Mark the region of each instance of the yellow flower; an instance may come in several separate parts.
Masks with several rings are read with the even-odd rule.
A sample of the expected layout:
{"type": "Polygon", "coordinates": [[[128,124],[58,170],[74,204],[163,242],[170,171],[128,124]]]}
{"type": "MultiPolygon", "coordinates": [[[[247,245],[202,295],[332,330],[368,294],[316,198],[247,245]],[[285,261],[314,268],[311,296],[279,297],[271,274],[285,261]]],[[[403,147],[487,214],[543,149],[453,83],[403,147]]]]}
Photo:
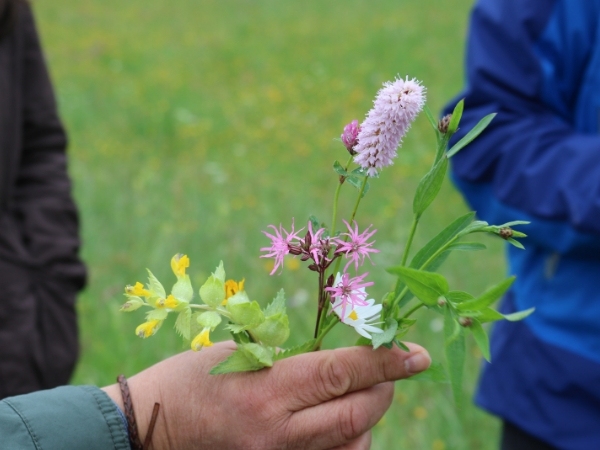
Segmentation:
{"type": "Polygon", "coordinates": [[[192,340],[191,345],[192,350],[196,351],[200,351],[204,347],[209,347],[213,345],[209,338],[209,334],[210,328],[204,328],[202,332],[199,334],[192,340]]]}
{"type": "Polygon", "coordinates": [[[186,268],[190,266],[190,261],[187,255],[180,254],[176,254],[171,260],[171,267],[174,273],[178,278],[186,275],[186,268]]]}
{"type": "Polygon", "coordinates": [[[239,282],[232,280],[227,280],[225,283],[225,298],[222,303],[222,305],[226,305],[228,299],[239,292],[243,291],[244,287],[245,279],[243,279],[239,282]]]}
{"type": "Polygon", "coordinates": [[[139,296],[149,297],[151,294],[148,290],[144,289],[143,283],[137,282],[134,286],[127,285],[125,289],[126,294],[132,295],[139,296]]]}
{"type": "Polygon", "coordinates": [[[142,338],[147,338],[155,334],[160,327],[163,321],[154,319],[156,320],[151,320],[144,323],[140,325],[136,328],[136,335],[142,338]]]}
{"type": "Polygon", "coordinates": [[[174,309],[179,305],[179,301],[171,294],[165,299],[158,299],[156,302],[156,307],[159,308],[163,308],[174,309]]]}

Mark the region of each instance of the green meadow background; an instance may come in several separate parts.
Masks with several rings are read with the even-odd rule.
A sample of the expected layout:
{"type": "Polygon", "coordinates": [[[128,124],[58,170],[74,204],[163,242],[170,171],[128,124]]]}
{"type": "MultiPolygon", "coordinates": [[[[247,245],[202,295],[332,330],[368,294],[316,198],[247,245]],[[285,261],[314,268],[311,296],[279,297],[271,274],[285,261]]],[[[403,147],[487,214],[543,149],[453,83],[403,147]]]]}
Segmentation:
{"type": "MultiPolygon", "coordinates": [[[[364,117],[382,83],[399,75],[419,78],[427,88],[428,105],[435,113],[461,89],[463,51],[470,0],[370,1],[182,0],[36,0],[34,5],[63,117],[70,134],[70,170],[82,220],[83,256],[90,269],[89,285],[79,301],[82,356],[72,383],[111,384],[118,373],[131,374],[186,347],[170,328],[171,320],[151,339],[141,340],[133,334],[144,315],[119,313],[124,285],[145,280],[145,268],[150,268],[167,286],[174,280],[168,261],[177,252],[189,254],[192,263],[189,271],[196,288],[222,259],[229,278],[245,279],[248,293],[264,304],[282,287],[287,293],[293,330],[290,346],[308,338],[313,327],[315,279],[292,258],[281,275],[270,277],[268,261],[259,258],[259,248],[268,242],[261,232],[268,224],[301,225],[312,214],[324,221],[330,221],[332,196],[338,179],[331,169],[334,160],[346,161],[347,153],[338,138],[346,122],[364,117]]],[[[422,382],[404,381],[397,383],[394,405],[374,430],[373,449],[496,449],[498,422],[466,401],[463,411],[456,411],[448,386],[422,382]]],[[[378,300],[395,282],[383,269],[398,263],[411,219],[412,196],[417,183],[433,159],[434,136],[423,114],[409,132],[395,164],[374,181],[357,215],[361,227],[374,224],[378,249],[369,278],[377,283],[369,292],[378,300]]],[[[442,269],[454,288],[478,293],[505,275],[501,242],[486,238],[489,250],[484,253],[453,255],[442,269]]],[[[436,203],[425,214],[415,242],[421,245],[467,208],[448,181],[436,203]]],[[[421,310],[418,324],[407,338],[426,346],[437,360],[443,357],[443,342],[440,318],[421,310]]],[[[468,398],[474,391],[481,358],[471,341],[464,390],[468,398]]],[[[351,344],[355,338],[351,330],[339,326],[325,346],[351,344]]],[[[342,215],[347,215],[357,192],[348,186],[342,193],[342,215]]]]}

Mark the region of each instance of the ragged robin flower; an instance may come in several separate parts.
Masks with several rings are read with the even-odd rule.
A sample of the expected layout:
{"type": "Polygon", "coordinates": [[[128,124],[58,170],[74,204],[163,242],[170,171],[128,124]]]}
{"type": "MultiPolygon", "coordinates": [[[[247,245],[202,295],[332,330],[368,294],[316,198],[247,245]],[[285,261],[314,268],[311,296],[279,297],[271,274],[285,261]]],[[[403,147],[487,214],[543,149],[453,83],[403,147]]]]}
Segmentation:
{"type": "Polygon", "coordinates": [[[350,278],[349,273],[338,273],[332,287],[326,287],[325,291],[329,292],[332,300],[333,305],[341,307],[339,317],[345,317],[347,308],[353,309],[357,306],[367,306],[366,298],[367,296],[365,288],[374,284],[373,282],[363,282],[364,278],[369,274],[367,273],[356,277],[350,278]]]}
{"type": "Polygon", "coordinates": [[[171,267],[174,273],[178,278],[182,277],[186,275],[186,268],[188,268],[190,264],[190,261],[187,255],[181,254],[176,254],[171,260],[171,267]]]}
{"type": "Polygon", "coordinates": [[[144,288],[143,284],[140,282],[135,282],[137,283],[133,286],[128,285],[125,289],[126,294],[131,295],[142,297],[148,297],[152,294],[148,290],[144,288]]]}
{"type": "Polygon", "coordinates": [[[243,279],[239,282],[230,279],[225,282],[225,298],[222,303],[224,307],[227,303],[228,299],[238,293],[244,290],[244,285],[245,279],[243,279]]]}
{"type": "Polygon", "coordinates": [[[201,333],[200,333],[192,340],[191,345],[191,349],[195,351],[200,351],[204,347],[209,347],[213,345],[209,338],[210,328],[204,328],[201,333]]]}
{"type": "Polygon", "coordinates": [[[150,320],[138,326],[135,331],[136,335],[142,338],[147,338],[155,334],[161,326],[163,321],[155,319],[154,320],[150,320]]]}

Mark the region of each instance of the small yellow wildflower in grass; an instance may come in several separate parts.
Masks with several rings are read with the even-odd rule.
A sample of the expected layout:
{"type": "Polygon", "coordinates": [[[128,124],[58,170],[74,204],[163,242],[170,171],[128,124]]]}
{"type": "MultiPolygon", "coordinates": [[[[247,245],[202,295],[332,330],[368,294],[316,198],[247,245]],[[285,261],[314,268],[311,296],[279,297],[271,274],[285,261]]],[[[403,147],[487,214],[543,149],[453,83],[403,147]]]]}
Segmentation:
{"type": "Polygon", "coordinates": [[[444,450],[446,449],[446,445],[444,441],[438,438],[439,439],[435,439],[432,443],[432,450],[444,450]]]}
{"type": "Polygon", "coordinates": [[[414,408],[413,412],[413,416],[417,419],[419,420],[423,420],[427,418],[428,414],[427,410],[423,407],[421,406],[417,406],[419,407],[414,408]]]}
{"type": "Polygon", "coordinates": [[[245,279],[243,279],[239,282],[230,279],[225,282],[225,298],[222,303],[223,306],[227,304],[227,300],[231,297],[240,292],[244,290],[245,279]]]}
{"type": "Polygon", "coordinates": [[[294,258],[288,258],[285,262],[286,269],[293,271],[295,271],[299,269],[300,267],[300,263],[298,259],[294,258]]]}
{"type": "Polygon", "coordinates": [[[190,267],[190,261],[187,255],[180,254],[176,254],[171,261],[171,267],[174,273],[178,278],[185,276],[186,272],[186,268],[190,267]]]}
{"type": "Polygon", "coordinates": [[[192,350],[196,351],[200,351],[204,347],[209,347],[213,345],[209,338],[209,330],[207,327],[192,340],[191,345],[192,350]]]}
{"type": "Polygon", "coordinates": [[[140,282],[135,282],[137,283],[133,286],[128,285],[125,289],[126,293],[127,294],[137,296],[141,296],[148,297],[151,295],[149,291],[145,289],[144,288],[143,284],[140,282]]]}
{"type": "Polygon", "coordinates": [[[154,319],[156,320],[151,320],[144,323],[140,325],[136,328],[136,335],[142,338],[147,338],[155,334],[158,329],[163,321],[154,319]]]}

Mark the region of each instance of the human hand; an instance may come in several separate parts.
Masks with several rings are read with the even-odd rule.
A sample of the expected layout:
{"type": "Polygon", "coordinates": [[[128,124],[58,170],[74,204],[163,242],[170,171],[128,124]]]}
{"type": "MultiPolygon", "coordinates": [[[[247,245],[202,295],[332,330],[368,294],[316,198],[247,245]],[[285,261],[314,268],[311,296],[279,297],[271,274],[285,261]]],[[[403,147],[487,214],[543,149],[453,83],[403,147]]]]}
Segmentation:
{"type": "MultiPolygon", "coordinates": [[[[154,402],[159,402],[161,406],[152,441],[155,449],[329,449],[340,445],[345,449],[368,449],[370,444],[370,430],[379,420],[391,404],[394,387],[393,382],[425,370],[430,365],[430,357],[424,348],[409,343],[410,353],[395,348],[391,350],[383,348],[374,351],[369,347],[352,347],[303,354],[279,361],[271,368],[253,372],[210,375],[209,370],[235,350],[235,344],[230,341],[217,344],[198,353],[188,351],[169,358],[130,378],[129,385],[142,441],[145,437],[154,402]]],[[[122,408],[122,401],[118,385],[103,388],[122,408]]]]}

